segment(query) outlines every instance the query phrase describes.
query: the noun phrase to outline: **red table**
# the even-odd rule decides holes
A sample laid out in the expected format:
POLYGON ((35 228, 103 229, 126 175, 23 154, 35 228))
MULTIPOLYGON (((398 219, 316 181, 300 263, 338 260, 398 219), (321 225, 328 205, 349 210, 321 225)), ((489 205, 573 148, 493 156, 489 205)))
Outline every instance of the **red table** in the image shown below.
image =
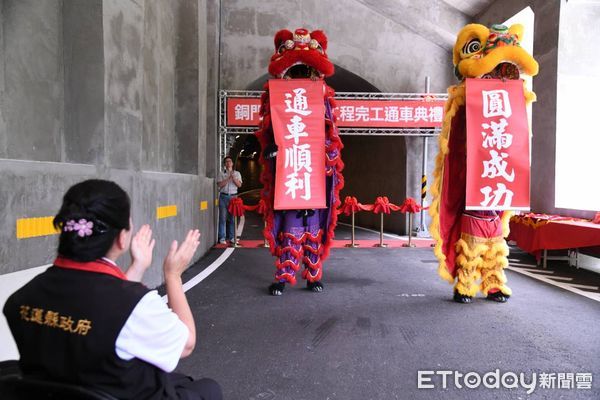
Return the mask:
POLYGON ((586 220, 563 217, 550 215, 536 214, 528 214, 515 216, 510 220, 510 233, 508 239, 515 241, 518 247, 534 255, 539 259, 543 252, 543 259, 544 269, 546 266, 547 254, 547 250, 566 249, 575 249, 585 247, 600 246, 600 225, 586 220))

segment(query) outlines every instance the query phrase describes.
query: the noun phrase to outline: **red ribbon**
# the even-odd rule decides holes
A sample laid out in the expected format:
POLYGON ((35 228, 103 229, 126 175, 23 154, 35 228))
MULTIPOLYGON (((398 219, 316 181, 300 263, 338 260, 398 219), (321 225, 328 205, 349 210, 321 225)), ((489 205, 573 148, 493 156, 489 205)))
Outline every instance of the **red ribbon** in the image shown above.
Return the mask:
POLYGON ((414 198, 408 197, 400 207, 400 211, 403 213, 408 213, 406 212, 412 213, 416 213, 421 211, 421 207, 416 202, 414 198))
POLYGON ((382 214, 380 213, 390 214, 391 211, 396 211, 400 210, 400 207, 394 204, 389 202, 389 200, 387 196, 381 196, 379 197, 378 197, 373 205, 373 209, 372 209, 375 214, 382 214))
POLYGON ((265 215, 268 210, 267 205, 264 199, 261 198, 257 206, 256 210, 258 214, 265 215))
POLYGON ((228 208, 229 213, 235 217, 239 217, 243 216, 245 211, 243 201, 240 197, 236 197, 231 199, 230 200, 228 208))
POLYGON ((346 214, 344 215, 348 216, 363 209, 362 207, 363 205, 359 203, 355 196, 347 196, 344 200, 344 202, 340 211, 340 212, 346 214))

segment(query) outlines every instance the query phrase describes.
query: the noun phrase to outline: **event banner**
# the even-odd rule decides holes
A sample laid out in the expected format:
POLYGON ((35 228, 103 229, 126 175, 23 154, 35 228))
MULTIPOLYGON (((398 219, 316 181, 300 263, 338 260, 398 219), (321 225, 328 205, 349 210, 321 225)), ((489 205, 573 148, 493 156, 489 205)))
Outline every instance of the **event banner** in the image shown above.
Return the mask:
POLYGON ((278 147, 276 161, 276 168, 274 202, 274 210, 326 208, 325 183, 325 120, 324 89, 323 82, 302 79, 286 80, 269 80, 269 88, 271 117, 275 142, 278 147))
POLYGON ((410 100, 354 100, 340 99, 336 101, 337 106, 334 110, 337 120, 337 127, 344 127, 415 128, 433 128, 442 126, 443 116, 444 101, 410 100))
MULTIPOLYGON (((364 99, 336 99, 337 106, 333 111, 337 118, 336 125, 342 128, 346 127, 383 128, 438 128, 442 126, 444 101, 423 99, 424 100, 386 100, 364 99)), ((229 97, 227 101, 227 126, 258 126, 259 122, 260 98, 229 97)))
POLYGON ((530 174, 529 128, 522 80, 474 79, 466 79, 467 148, 466 210, 529 210, 530 204, 529 190, 530 174))

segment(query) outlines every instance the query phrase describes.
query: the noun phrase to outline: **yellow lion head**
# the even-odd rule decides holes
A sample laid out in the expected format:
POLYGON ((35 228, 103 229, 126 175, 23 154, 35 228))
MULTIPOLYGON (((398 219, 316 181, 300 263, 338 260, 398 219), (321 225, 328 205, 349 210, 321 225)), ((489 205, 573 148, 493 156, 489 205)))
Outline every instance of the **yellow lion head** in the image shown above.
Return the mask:
POLYGON ((523 35, 523 26, 519 24, 512 25, 509 29, 503 25, 493 25, 489 28, 479 24, 468 24, 459 33, 453 51, 453 62, 455 69, 455 73, 459 80, 467 78, 519 79, 521 74, 535 76, 538 72, 538 64, 531 55, 520 46, 519 42, 523 35))

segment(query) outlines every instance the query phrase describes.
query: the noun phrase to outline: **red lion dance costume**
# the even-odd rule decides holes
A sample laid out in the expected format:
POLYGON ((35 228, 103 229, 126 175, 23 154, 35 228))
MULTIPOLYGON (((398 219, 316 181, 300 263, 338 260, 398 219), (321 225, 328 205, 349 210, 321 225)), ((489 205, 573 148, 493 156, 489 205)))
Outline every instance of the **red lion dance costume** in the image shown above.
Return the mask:
MULTIPOLYGON (((433 199, 430 211, 432 218, 431 233, 436 241, 434 252, 440 263, 438 271, 441 277, 454 284, 454 300, 460 303, 469 303, 479 290, 490 300, 504 302, 511 296, 511 290, 506 285, 504 269, 508 264, 507 258, 509 250, 504 238, 508 235, 508 223, 512 212, 482 211, 465 211, 466 183, 466 143, 465 78, 519 79, 521 72, 534 77, 538 71, 538 63, 518 43, 523 34, 523 27, 517 24, 509 28, 496 24, 490 29, 480 24, 468 24, 459 33, 453 51, 453 61, 455 72, 461 83, 448 89, 449 97, 446 103, 442 131, 439 137, 440 152, 437 157, 432 190, 433 199), (481 278, 481 285, 475 282, 481 278)), ((525 88, 526 103, 534 101, 536 95, 525 88)))
MULTIPOLYGON (((274 189, 277 148, 274 141, 269 102, 269 88, 267 83, 261 102, 261 124, 256 134, 262 148, 260 161, 263 167, 261 178, 263 185, 261 196, 267 206, 264 216, 266 223, 264 234, 270 245, 271 253, 277 257, 276 264, 275 282, 268 288, 271 295, 282 295, 286 283, 295 284, 300 265, 304 264, 303 278, 307 280, 307 288, 315 292, 322 291, 322 263, 328 256, 337 220, 336 210, 340 203, 339 192, 343 185, 341 151, 343 146, 334 123, 333 102, 334 91, 326 85, 324 94, 325 114, 322 119, 325 126, 325 163, 322 167, 326 173, 326 209, 274 211, 274 189)), ((298 29, 293 33, 285 29, 277 32, 274 39, 275 49, 268 68, 270 75, 280 79, 306 79, 321 80, 333 74, 334 66, 326 55, 327 39, 324 33, 318 30, 311 32, 305 29, 298 29)))

